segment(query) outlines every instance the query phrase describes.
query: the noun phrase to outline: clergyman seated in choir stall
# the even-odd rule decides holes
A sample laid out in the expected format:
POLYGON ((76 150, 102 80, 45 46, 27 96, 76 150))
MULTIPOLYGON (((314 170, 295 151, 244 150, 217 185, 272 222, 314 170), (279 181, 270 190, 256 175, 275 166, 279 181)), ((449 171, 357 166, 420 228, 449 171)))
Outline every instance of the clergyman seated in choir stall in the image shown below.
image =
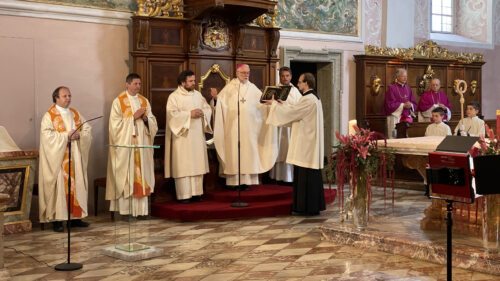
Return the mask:
MULTIPOLYGON (((269 173, 270 178, 279 181, 287 182, 289 183, 293 182, 293 165, 286 163, 286 158, 290 140, 291 128, 291 124, 285 124, 284 126, 278 127, 278 144, 279 150, 276 162, 274 166, 269 173)), ((289 104, 296 104, 302 96, 299 91, 291 82, 292 76, 292 70, 288 67, 284 66, 279 69, 279 73, 280 81, 279 86, 291 86, 290 93, 289 91, 288 97, 284 103, 289 104)))
POLYGON ((407 84, 407 73, 406 69, 398 68, 395 73, 396 78, 396 82, 388 86, 388 88, 385 94, 384 107, 385 114, 387 115, 387 129, 388 137, 394 137, 394 132, 396 124, 403 122, 412 123, 416 107, 416 103, 411 88, 407 84))
POLYGON ((158 129, 156 118, 152 113, 149 101, 143 96, 139 94, 141 87, 141 77, 135 73, 131 73, 126 77, 125 90, 113 100, 109 121, 109 140, 110 144, 108 158, 106 190, 106 199, 110 201, 110 211, 119 211, 120 215, 144 216, 148 215, 148 197, 154 190, 155 182, 153 152, 153 148, 141 148, 113 147, 113 145, 131 146, 135 145, 142 146, 151 146, 158 129))
POLYGON ((449 126, 443 122, 443 120, 445 116, 445 110, 441 107, 437 107, 432 110, 432 114, 431 119, 432 119, 432 123, 428 125, 426 129, 425 136, 446 136, 451 135, 451 130, 449 126))
POLYGON ((71 93, 68 87, 60 86, 53 91, 52 98, 54 103, 43 116, 40 131, 39 170, 39 211, 40 223, 53 222, 53 230, 57 232, 64 232, 62 221, 68 220, 68 180, 71 179, 70 203, 71 211, 71 226, 82 227, 89 227, 88 223, 80 219, 88 216, 88 186, 87 169, 88 159, 92 138, 90 125, 86 123, 84 117, 75 109, 69 106, 71 102, 71 93), (71 151, 71 159, 69 159, 69 149, 68 142, 72 142, 71 151), (71 164, 71 173, 68 165, 69 160, 71 164))
POLYGON ((446 95, 447 94, 440 90, 440 80, 436 78, 431 80, 430 86, 430 90, 424 92, 421 97, 419 101, 417 109, 418 113, 418 122, 430 122, 433 110, 439 107, 445 109, 445 115, 443 121, 450 121, 451 117, 451 106, 449 101, 446 95))
POLYGON ((298 103, 292 105, 283 103, 278 100, 266 101, 266 104, 270 104, 270 111, 267 123, 276 126, 281 126, 292 123, 290 144, 288 150, 286 162, 294 166, 293 197, 293 203, 292 210, 294 214, 301 215, 317 215, 326 208, 324 194, 324 189, 321 170, 324 166, 324 143, 323 120, 322 104, 317 93, 314 91, 315 85, 315 79, 312 73, 305 73, 299 76, 298 86, 303 95, 298 103))
POLYGON ((454 135, 469 136, 476 136, 485 135, 485 122, 478 117, 480 109, 479 103, 475 101, 467 103, 466 114, 468 116, 460 120, 454 131, 454 135))
POLYGON ((226 186, 233 187, 241 183, 242 187, 259 184, 259 174, 269 171, 275 163, 277 152, 277 137, 276 128, 265 123, 269 108, 260 103, 262 92, 249 80, 250 74, 250 67, 246 64, 239 64, 236 73, 237 78, 230 81, 217 96, 217 102, 215 111, 214 142, 221 166, 220 173, 226 180, 226 186), (238 153, 238 141, 240 141, 240 153, 238 153), (241 173, 240 181, 238 177, 241 173))
POLYGON ((191 201, 199 201, 203 192, 203 175, 209 172, 209 169, 205 133, 212 133, 210 122, 211 118, 212 110, 210 106, 200 92, 195 90, 195 73, 189 69, 180 73, 177 79, 178 88, 169 96, 166 107, 166 121, 165 152, 165 178, 173 177, 175 180, 175 186, 177 199, 184 203, 188 203, 191 201))

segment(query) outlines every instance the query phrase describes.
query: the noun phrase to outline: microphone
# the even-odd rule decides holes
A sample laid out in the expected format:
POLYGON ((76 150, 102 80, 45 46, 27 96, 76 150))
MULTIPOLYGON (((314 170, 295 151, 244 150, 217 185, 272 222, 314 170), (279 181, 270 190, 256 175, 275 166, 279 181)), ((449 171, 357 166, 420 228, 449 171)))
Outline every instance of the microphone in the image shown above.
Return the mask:
POLYGON ((73 133, 69 135, 69 139, 71 140, 71 138, 74 134, 75 133, 81 129, 83 125, 91 121, 102 118, 104 116, 100 115, 102 116, 95 117, 91 119, 85 121, 78 126, 73 132, 73 133))

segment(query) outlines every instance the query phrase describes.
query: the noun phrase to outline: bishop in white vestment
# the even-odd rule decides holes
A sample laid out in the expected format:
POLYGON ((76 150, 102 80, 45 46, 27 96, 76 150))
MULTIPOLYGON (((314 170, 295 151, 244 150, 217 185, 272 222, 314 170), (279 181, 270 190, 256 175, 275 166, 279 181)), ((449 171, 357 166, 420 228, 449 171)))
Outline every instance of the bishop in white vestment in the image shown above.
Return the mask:
POLYGON ((203 175, 209 172, 207 151, 207 147, 204 133, 213 133, 210 125, 211 115, 211 108, 201 93, 195 90, 195 73, 189 70, 181 72, 178 78, 178 88, 168 98, 166 109, 166 118, 167 124, 165 142, 165 178, 173 177, 175 181, 176 195, 178 200, 186 200, 203 195, 203 175))
POLYGON ((294 165, 293 200, 293 205, 292 209, 296 214, 305 215, 318 215, 319 212, 326 209, 324 195, 324 191, 321 170, 324 166, 324 142, 323 121, 322 102, 314 91, 315 83, 315 77, 310 73, 305 73, 300 76, 298 84, 299 88, 302 92, 302 96, 297 104, 291 105, 283 104, 276 101, 272 101, 271 107, 267 123, 277 126, 281 126, 292 123, 291 137, 286 162, 294 165))
POLYGON ((261 92, 254 84, 249 81, 250 69, 247 64, 237 66, 237 78, 232 80, 222 89, 217 98, 214 129, 214 140, 221 166, 221 173, 226 179, 226 186, 238 186, 238 138, 240 142, 240 169, 242 185, 254 185, 259 184, 258 174, 269 171, 275 163, 277 152, 277 139, 276 128, 265 123, 268 112, 268 107, 260 103, 261 92), (238 117, 238 104, 240 113, 238 117), (238 131, 238 120, 240 124, 238 131))
POLYGON ((68 207, 67 203, 68 181, 71 177, 70 198, 72 226, 89 226, 80 219, 88 216, 88 189, 87 168, 89 152, 92 138, 90 124, 83 124, 85 120, 77 110, 69 107, 71 100, 71 93, 67 87, 58 87, 53 94, 54 103, 44 115, 41 123, 39 161, 39 212, 40 222, 54 222, 53 226, 55 231, 59 232, 63 231, 62 221, 68 219, 68 207), (71 154, 71 159, 69 159, 68 141, 72 141, 71 154), (71 172, 68 165, 71 160, 71 172), (81 129, 75 131, 82 124, 81 129))
POLYGON ((106 189, 106 199, 110 201, 110 211, 118 211, 122 215, 143 216, 148 214, 148 197, 154 190, 155 182, 153 152, 153 148, 139 148, 139 146, 151 146, 158 129, 156 120, 151 111, 151 107, 147 99, 139 93, 141 86, 141 79, 139 75, 132 73, 127 76, 126 83, 126 91, 123 92, 113 101, 109 120, 109 148, 106 189), (130 146, 137 146, 137 148, 130 148, 130 146))
MULTIPOLYGON (((286 163, 286 159, 289 145, 291 130, 291 124, 287 124, 278 128, 278 145, 279 149, 277 158, 276 162, 274 166, 269 173, 270 178, 279 181, 287 182, 289 183, 293 182, 293 165, 286 163)), ((290 68, 285 66, 280 68, 279 73, 280 78, 280 82, 279 86, 291 86, 291 89, 289 93, 288 97, 284 103, 293 105, 297 103, 302 96, 299 91, 291 82, 292 77, 292 73, 290 68)))

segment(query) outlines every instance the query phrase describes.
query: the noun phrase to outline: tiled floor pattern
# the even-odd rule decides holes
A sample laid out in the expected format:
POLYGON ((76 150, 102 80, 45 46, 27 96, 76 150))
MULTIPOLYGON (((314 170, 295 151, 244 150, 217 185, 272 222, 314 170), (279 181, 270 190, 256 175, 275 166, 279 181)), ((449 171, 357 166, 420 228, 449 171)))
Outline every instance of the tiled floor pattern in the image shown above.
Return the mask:
MULTIPOLYGON (((405 257, 330 243, 322 237, 318 227, 338 222, 338 205, 333 205, 319 217, 298 217, 294 216, 246 220, 181 223, 154 219, 136 222, 136 233, 138 242, 163 248, 166 254, 158 258, 136 262, 126 262, 102 255, 101 250, 115 242, 115 231, 123 232, 127 225, 120 221, 118 229, 107 215, 89 219, 92 223, 90 229, 72 231, 72 261, 83 263, 83 269, 75 272, 55 272, 53 266, 66 260, 66 234, 35 230, 29 233, 5 237, 5 265, 14 280, 120 280, 212 280, 216 281, 233 280, 446 280, 446 271, 443 265, 414 260, 405 257)), ((499 276, 494 276, 454 268, 454 280, 499 280, 499 276)), ((415 212, 414 207, 399 202, 395 207, 409 213, 415 212)))

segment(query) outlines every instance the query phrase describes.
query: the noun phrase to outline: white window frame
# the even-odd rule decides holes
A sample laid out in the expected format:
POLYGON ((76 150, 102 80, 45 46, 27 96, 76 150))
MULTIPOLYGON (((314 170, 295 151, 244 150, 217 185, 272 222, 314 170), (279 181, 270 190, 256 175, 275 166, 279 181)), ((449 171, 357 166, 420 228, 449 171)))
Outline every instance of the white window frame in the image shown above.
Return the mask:
POLYGON ((430 27, 431 33, 432 33, 455 34, 456 26, 456 10, 454 0, 451 0, 451 13, 450 15, 441 13, 433 13, 433 6, 434 0, 431 0, 430 3, 430 27), (443 27, 442 20, 446 17, 450 17, 451 19, 451 31, 443 31, 443 27), (440 30, 433 30, 433 16, 439 16, 441 19, 441 26, 440 30))

